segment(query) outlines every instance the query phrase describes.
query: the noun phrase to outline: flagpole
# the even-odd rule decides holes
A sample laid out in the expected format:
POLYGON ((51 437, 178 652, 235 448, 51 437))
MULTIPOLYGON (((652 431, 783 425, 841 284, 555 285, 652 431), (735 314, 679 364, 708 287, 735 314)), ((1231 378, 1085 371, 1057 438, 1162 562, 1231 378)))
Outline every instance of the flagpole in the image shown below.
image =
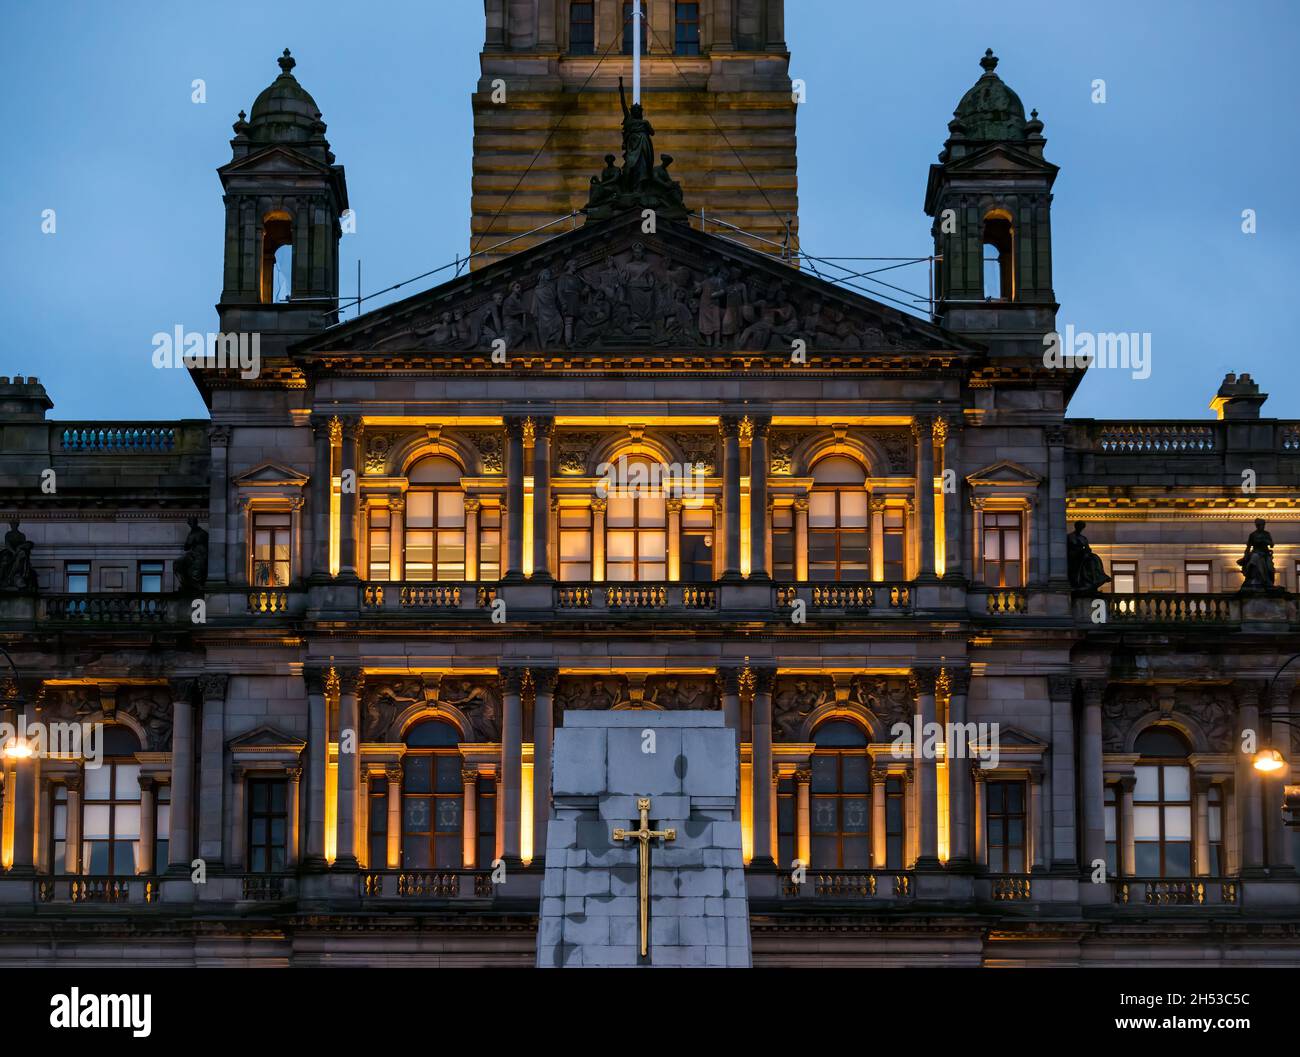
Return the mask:
POLYGON ((634 0, 633 13, 633 103, 641 103, 641 66, 640 62, 641 54, 641 0, 634 0))

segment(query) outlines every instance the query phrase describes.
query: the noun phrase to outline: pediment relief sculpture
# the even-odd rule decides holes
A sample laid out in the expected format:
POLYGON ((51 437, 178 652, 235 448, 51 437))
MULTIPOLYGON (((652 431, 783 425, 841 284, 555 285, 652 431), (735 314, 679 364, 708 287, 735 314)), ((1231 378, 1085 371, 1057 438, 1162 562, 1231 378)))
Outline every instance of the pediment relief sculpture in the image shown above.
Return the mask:
POLYGON ((367 677, 363 700, 363 740, 370 742, 390 742, 401 738, 396 724, 400 717, 413 707, 437 708, 444 705, 455 708, 469 724, 464 741, 496 742, 500 740, 500 696, 492 678, 484 677, 425 679, 418 677, 382 680, 367 677))

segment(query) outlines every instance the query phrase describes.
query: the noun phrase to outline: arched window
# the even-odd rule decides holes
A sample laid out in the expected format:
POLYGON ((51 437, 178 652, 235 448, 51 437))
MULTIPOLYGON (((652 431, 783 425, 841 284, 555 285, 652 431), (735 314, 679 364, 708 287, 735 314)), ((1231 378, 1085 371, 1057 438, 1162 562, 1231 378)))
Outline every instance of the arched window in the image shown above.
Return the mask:
POLYGON ((407 750, 403 758, 402 817, 402 865, 404 869, 459 868, 463 863, 463 793, 461 757, 458 750, 459 732, 452 724, 439 720, 429 720, 413 726, 405 736, 407 750))
POLYGON ((1192 873, 1192 828, 1191 769, 1187 761, 1190 749, 1182 734, 1167 726, 1156 726, 1143 731, 1136 740, 1135 747, 1141 758, 1135 768, 1135 783, 1133 795, 1133 834, 1136 875, 1140 877, 1190 877, 1192 873))
POLYGON ((667 580, 667 502, 662 488, 636 483, 650 481, 651 463, 645 457, 626 459, 628 481, 632 494, 621 494, 615 490, 609 494, 606 516, 606 579, 615 582, 651 582, 667 580), (644 469, 644 476, 636 469, 638 465, 644 469))
POLYGON ((984 220, 982 235, 983 265, 983 291, 986 299, 1013 301, 1015 296, 1014 235, 1010 216, 1001 210, 988 213, 984 220))
POLYGON ((461 472, 456 463, 444 457, 431 457, 418 461, 408 472, 409 487, 406 498, 405 547, 405 579, 409 581, 456 581, 465 579, 465 497, 461 484, 461 472))
POLYGON ((275 211, 266 215, 263 220, 262 246, 260 280, 260 298, 263 303, 276 303, 290 300, 292 286, 292 220, 289 212, 275 211))
POLYGON ((812 737, 817 747, 811 762, 811 866, 818 869, 869 868, 871 863, 870 838, 870 763, 867 751, 867 737, 859 726, 837 719, 819 726, 812 737))
POLYGON ((843 456, 829 456, 819 461, 813 468, 814 485, 809 497, 809 578, 813 581, 866 581, 870 575, 869 539, 870 535, 868 497, 865 487, 866 474, 860 463, 843 456))
POLYGON ((87 765, 84 770, 82 810, 82 849, 80 862, 82 874, 101 876, 125 876, 135 874, 138 870, 141 812, 140 768, 135 757, 141 747, 138 737, 128 728, 119 724, 108 724, 103 729, 102 761, 99 767, 87 765))

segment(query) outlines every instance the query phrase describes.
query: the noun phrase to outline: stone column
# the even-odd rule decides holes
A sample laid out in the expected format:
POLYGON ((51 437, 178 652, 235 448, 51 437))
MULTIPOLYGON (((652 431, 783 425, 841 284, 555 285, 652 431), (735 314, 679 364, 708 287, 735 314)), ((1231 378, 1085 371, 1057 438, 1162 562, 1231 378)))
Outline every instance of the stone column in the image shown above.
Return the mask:
POLYGON ((1101 707, 1107 684, 1104 680, 1088 680, 1083 683, 1084 701, 1084 714, 1081 734, 1082 742, 1080 753, 1082 772, 1080 787, 1082 792, 1083 848, 1085 861, 1082 865, 1084 872, 1091 872, 1096 861, 1105 862, 1106 854, 1102 728, 1101 707))
POLYGON ((506 582, 517 582, 523 580, 524 513, 525 509, 524 490, 524 435, 525 419, 515 416, 505 418, 507 489, 506 493, 507 527, 506 569, 502 579, 506 582))
POLYGON ((228 454, 231 431, 230 427, 214 425, 209 428, 210 458, 210 479, 212 483, 209 501, 208 522, 210 532, 207 575, 210 583, 223 583, 227 581, 227 509, 230 491, 228 465, 228 454))
POLYGON ((461 772, 463 805, 462 850, 463 867, 467 869, 477 868, 477 791, 478 771, 472 768, 463 768, 461 772))
POLYGON ((1076 793, 1073 705, 1074 680, 1070 674, 1056 674, 1047 678, 1051 706, 1050 801, 1045 807, 1050 820, 1052 843, 1047 855, 1055 872, 1077 874, 1076 793))
POLYGON ((364 672, 358 667, 339 669, 339 742, 334 869, 354 870, 359 867, 356 853, 358 828, 357 822, 360 781, 361 738, 359 701, 364 687, 364 672))
POLYGON ((229 859, 229 867, 236 872, 245 870, 247 865, 245 860, 246 850, 245 846, 248 823, 245 813, 246 769, 238 764, 231 768, 232 784, 231 817, 231 847, 229 859))
POLYGON ((1243 732, 1252 731, 1258 746, 1264 745, 1260 724, 1260 706, 1261 688, 1255 681, 1237 684, 1238 722, 1236 784, 1236 791, 1240 814, 1242 838, 1242 875, 1260 876, 1265 871, 1263 825, 1259 772, 1254 768, 1252 756, 1241 750, 1243 732))
POLYGON ((332 436, 338 422, 323 414, 313 413, 311 419, 314 441, 314 464, 310 487, 311 561, 311 575, 317 578, 328 577, 330 573, 329 546, 331 492, 332 488, 332 436))
POLYGON ((533 864, 544 863, 550 807, 551 772, 553 733, 553 697, 557 676, 556 669, 534 667, 531 671, 535 694, 533 713, 534 764, 533 770, 533 864))
MULTIPOLYGON (((194 748, 194 708, 192 701, 195 682, 189 678, 170 682, 170 693, 173 703, 173 718, 170 785, 171 793, 170 823, 167 872, 188 874, 193 860, 194 748)), ((68 813, 70 827, 74 815, 70 785, 68 813)), ((79 830, 80 810, 75 811, 79 830)), ((81 788, 78 784, 78 802, 81 788)))
POLYGON ((533 421, 534 442, 533 447, 533 549, 532 580, 539 582, 548 582, 554 579, 550 570, 551 466, 551 436, 553 428, 553 419, 536 417, 533 421))
POLYGON ((772 694, 775 670, 771 668, 754 669, 755 683, 752 722, 752 782, 753 796, 752 809, 753 831, 751 866, 772 866, 774 862, 772 843, 772 694))
POLYGON ((157 782, 152 776, 141 776, 138 780, 140 791, 140 853, 138 857, 137 873, 141 875, 153 875, 156 871, 155 859, 156 841, 156 818, 155 797, 157 782))
POLYGON ((717 673, 719 696, 725 725, 732 730, 736 737, 737 747, 740 743, 742 731, 740 691, 740 669, 734 668, 718 668, 717 673))
POLYGON ((289 869, 296 869, 300 857, 299 844, 300 838, 301 780, 302 770, 301 766, 292 766, 286 772, 288 785, 287 794, 287 804, 288 816, 287 823, 286 864, 289 869))
POLYGON ((1194 858, 1194 875, 1200 877, 1210 876, 1209 823, 1209 813, 1208 794, 1213 781, 1207 776, 1193 775, 1194 807, 1195 811, 1194 830, 1195 835, 1194 858))
POLYGON ((607 499, 594 497, 591 501, 592 519, 592 581, 601 582, 605 580, 606 576, 605 543, 605 525, 607 505, 607 499))
POLYGON ((76 876, 80 871, 81 823, 82 819, 81 800, 83 784, 82 774, 67 776, 64 782, 67 793, 64 864, 65 873, 76 876))
POLYGON ((918 544, 918 580, 935 580, 935 528, 933 480, 934 469, 933 420, 927 417, 918 417, 913 421, 912 428, 917 446, 917 490, 918 512, 917 536, 918 544))
MULTIPOLYGON (((971 863, 971 770, 970 745, 959 745, 947 753, 949 824, 949 867, 968 867, 971 863)), ((950 697, 949 702, 949 721, 955 725, 965 724, 967 720, 967 704, 971 670, 967 666, 948 669, 950 697)))
POLYGON ((870 544, 871 580, 878 583, 884 581, 884 515, 887 503, 884 499, 870 498, 869 502, 870 518, 870 544))
MULTIPOLYGON (((389 503, 390 529, 390 581, 401 583, 405 578, 404 539, 404 526, 405 498, 400 496, 393 496, 389 503)), ((467 525, 467 561, 468 557, 469 538, 467 525)))
MULTIPOLYGON (((810 795, 811 772, 808 768, 794 772, 794 779, 796 795, 796 820, 797 844, 796 857, 806 866, 810 866, 811 856, 811 818, 810 795)), ((789 863, 781 865, 788 867, 789 863)))
POLYGON ((887 782, 888 773, 884 768, 874 767, 871 772, 872 788, 871 792, 872 816, 871 825, 872 867, 875 871, 887 869, 887 782))
POLYGON ((1063 424, 1045 428, 1045 437, 1048 447, 1049 470, 1046 519, 1047 529, 1037 546, 1049 549, 1049 583, 1055 587, 1066 588, 1068 583, 1066 540, 1067 525, 1065 450, 1067 430, 1063 424))
MULTIPOLYGON (((938 842, 937 767, 933 754, 922 753, 923 736, 918 744, 913 746, 914 767, 917 773, 918 819, 918 832, 919 840, 917 869, 935 869, 939 867, 938 842)), ((935 693, 938 669, 922 667, 913 670, 911 680, 922 731, 931 723, 936 721, 935 693)))
POLYGON ((734 0, 714 0, 711 28, 711 50, 720 52, 734 50, 733 37, 733 8, 734 0))
POLYGON ((1136 780, 1134 776, 1130 775, 1121 778, 1118 783, 1119 793, 1120 833, 1121 842, 1120 855, 1120 872, 1127 877, 1133 877, 1136 873, 1135 843, 1133 826, 1134 822, 1134 812, 1133 793, 1136 780))
POLYGON ((975 767, 972 771, 972 779, 974 786, 974 854, 976 867, 986 868, 988 864, 987 829, 987 793, 986 782, 988 771, 975 767))
MULTIPOLYGON (((1268 864, 1271 877, 1289 876, 1295 872, 1296 865, 1293 860, 1291 835, 1284 823, 1282 812, 1285 780, 1276 775, 1260 779, 1262 805, 1268 827, 1268 864)), ((1290 774, 1296 775, 1295 762, 1289 750, 1291 739, 1291 727, 1283 721, 1289 713, 1293 682, 1276 679, 1270 687, 1268 705, 1270 712, 1270 745, 1283 751, 1291 767, 1290 774)))
POLYGON ((328 757, 328 710, 327 693, 333 692, 337 684, 337 675, 331 670, 312 668, 304 670, 308 709, 308 742, 306 750, 307 791, 305 855, 303 865, 308 870, 323 870, 326 865, 326 800, 328 757))
POLYGON ((962 574, 962 529, 960 449, 961 423, 939 418, 936 422, 936 434, 940 441, 942 464, 945 553, 943 577, 958 579, 962 574), (949 488, 949 470, 952 470, 952 487, 949 488))
POLYGON ((681 555, 680 544, 683 501, 675 498, 667 500, 667 563, 668 581, 677 582, 681 580, 681 555))
POLYGON ((759 581, 771 579, 771 568, 768 552, 768 475, 769 469, 768 446, 769 419, 759 418, 752 421, 750 449, 750 566, 749 579, 759 581))
POLYGON ((1044 789, 1044 767, 1035 767, 1030 770, 1029 807, 1029 816, 1026 821, 1026 835, 1030 845, 1029 872, 1040 873, 1047 869, 1048 857, 1048 842, 1046 835, 1048 828, 1044 823, 1047 814, 1045 806, 1044 789))
POLYGON ((721 416, 719 428, 723 439, 723 510, 725 526, 724 539, 724 569, 721 579, 734 581, 741 578, 741 497, 740 474, 740 419, 736 416, 721 416))
POLYGON ((401 797, 402 791, 402 767, 400 763, 389 763, 384 770, 388 783, 386 801, 387 816, 386 835, 386 868, 390 870, 399 869, 401 865, 402 833, 401 797))
POLYGON ((341 472, 343 483, 340 500, 340 542, 339 579, 356 579, 358 563, 358 535, 361 461, 360 456, 360 445, 364 430, 360 416, 347 416, 341 419, 342 435, 341 460, 341 472))
POLYGON ((482 503, 479 499, 467 496, 464 501, 465 519, 465 578, 468 583, 480 580, 479 563, 479 547, 480 541, 479 520, 482 503))
POLYGON ((228 675, 212 673, 201 676, 199 682, 202 710, 200 745, 199 806, 199 832, 198 857, 205 860, 209 873, 223 864, 225 814, 224 809, 224 788, 226 773, 224 765, 225 743, 224 730, 225 702, 228 685, 228 675))
POLYGON ((520 698, 523 680, 523 669, 504 667, 501 671, 502 715, 502 741, 501 752, 502 858, 509 864, 518 864, 521 860, 522 736, 522 710, 520 698))
POLYGON ((225 529, 227 582, 232 585, 247 585, 250 581, 249 575, 250 555, 246 545, 246 531, 249 509, 249 497, 232 494, 226 505, 225 529))
POLYGON ((793 513, 795 536, 795 581, 802 583, 807 582, 809 574, 809 500, 805 495, 795 499, 793 505, 793 513))

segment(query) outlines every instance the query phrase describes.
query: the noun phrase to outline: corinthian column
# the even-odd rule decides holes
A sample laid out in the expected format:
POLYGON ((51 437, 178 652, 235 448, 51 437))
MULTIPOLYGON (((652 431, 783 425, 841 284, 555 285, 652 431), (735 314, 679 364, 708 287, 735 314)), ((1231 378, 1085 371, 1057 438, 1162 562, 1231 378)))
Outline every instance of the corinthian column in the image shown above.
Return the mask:
POLYGON ((912 428, 917 447, 918 553, 919 551, 917 580, 935 580, 935 528, 933 480, 934 468, 933 421, 926 417, 918 417, 913 421, 912 428))
POLYGON ((736 416, 722 416, 719 427, 723 440, 723 510, 725 526, 724 537, 724 570, 721 579, 734 581, 741 578, 741 498, 740 475, 740 419, 736 416))
POLYGON ((518 864, 521 860, 522 735, 522 711, 520 698, 523 680, 523 669, 505 667, 501 671, 502 717, 501 775, 502 858, 509 864, 518 864))
MULTIPOLYGON (((948 755, 947 763, 950 841, 948 867, 969 866, 971 862, 971 771, 970 744, 958 745, 956 751, 948 755)), ((948 670, 950 692, 949 707, 949 721, 955 725, 965 724, 967 720, 967 701, 970 679, 970 669, 965 666, 948 670)))
MULTIPOLYGON (((173 873, 189 873, 193 858, 194 752, 194 706, 192 702, 194 687, 193 679, 181 679, 170 682, 170 693, 173 703, 173 719, 171 761, 171 803, 167 869, 173 873)), ((70 792, 69 797, 69 821, 73 811, 70 792)))
POLYGON ((506 493, 507 523, 507 534, 506 569, 502 580, 506 582, 517 582, 523 580, 524 509, 524 435, 525 419, 512 416, 505 419, 507 488, 506 493))
POLYGON ((533 864, 540 864, 545 858, 550 805, 552 744, 553 738, 553 695, 557 677, 556 669, 532 667, 531 672, 535 693, 533 712, 534 725, 533 810, 533 864))
POLYGON ((939 670, 930 666, 913 669, 911 680, 921 730, 913 748, 914 767, 917 777, 916 782, 918 833, 919 840, 916 869, 939 869, 938 842, 937 764, 933 751, 925 751, 927 729, 936 719, 935 691, 939 670))
POLYGON ((1252 681, 1237 685, 1238 721, 1236 791, 1243 838, 1242 842, 1241 865, 1243 875, 1261 875, 1264 870, 1263 824, 1259 772, 1254 768, 1252 756, 1242 751, 1243 737, 1249 731, 1257 743, 1262 744, 1260 721, 1260 707, 1261 687, 1252 681))
POLYGON ((313 668, 303 670, 308 708, 308 741, 306 750, 307 790, 306 830, 304 868, 311 870, 323 870, 326 865, 326 801, 328 758, 328 711, 327 694, 335 677, 331 670, 313 668))
POLYGON ((335 869, 357 869, 358 797, 360 785, 361 738, 359 701, 364 687, 364 672, 359 668, 339 669, 339 748, 336 815, 335 869))
POLYGON ((314 463, 310 486, 310 507, 311 543, 310 550, 311 576, 318 579, 330 576, 329 546, 330 518, 330 504, 332 485, 332 423, 329 416, 313 413, 311 420, 314 442, 314 463))
POLYGON ((553 426, 552 419, 533 419, 534 438, 533 455, 533 545, 532 581, 547 582, 553 579, 549 565, 550 551, 551 437, 553 426))
POLYGON ((341 470, 343 481, 340 499, 340 544, 339 579, 356 579, 358 564, 358 542, 360 478, 360 444, 364 429, 359 416, 347 416, 341 419, 342 429, 341 470))
POLYGON ((750 580, 771 580, 771 570, 767 547, 768 531, 767 479, 769 470, 768 449, 769 422, 765 419, 752 420, 750 471, 750 580))
POLYGON ((753 833, 751 866, 774 866, 772 844, 772 778, 773 774, 772 735, 772 694, 775 672, 773 668, 759 668, 754 671, 755 683, 752 722, 752 809, 753 833))
POLYGON ((1080 753, 1082 772, 1081 778, 1083 827, 1084 871, 1091 871, 1097 861, 1105 862, 1106 856, 1102 726, 1101 706, 1106 687, 1105 680, 1088 680, 1083 683, 1084 699, 1084 712, 1081 737, 1082 741, 1080 753))

